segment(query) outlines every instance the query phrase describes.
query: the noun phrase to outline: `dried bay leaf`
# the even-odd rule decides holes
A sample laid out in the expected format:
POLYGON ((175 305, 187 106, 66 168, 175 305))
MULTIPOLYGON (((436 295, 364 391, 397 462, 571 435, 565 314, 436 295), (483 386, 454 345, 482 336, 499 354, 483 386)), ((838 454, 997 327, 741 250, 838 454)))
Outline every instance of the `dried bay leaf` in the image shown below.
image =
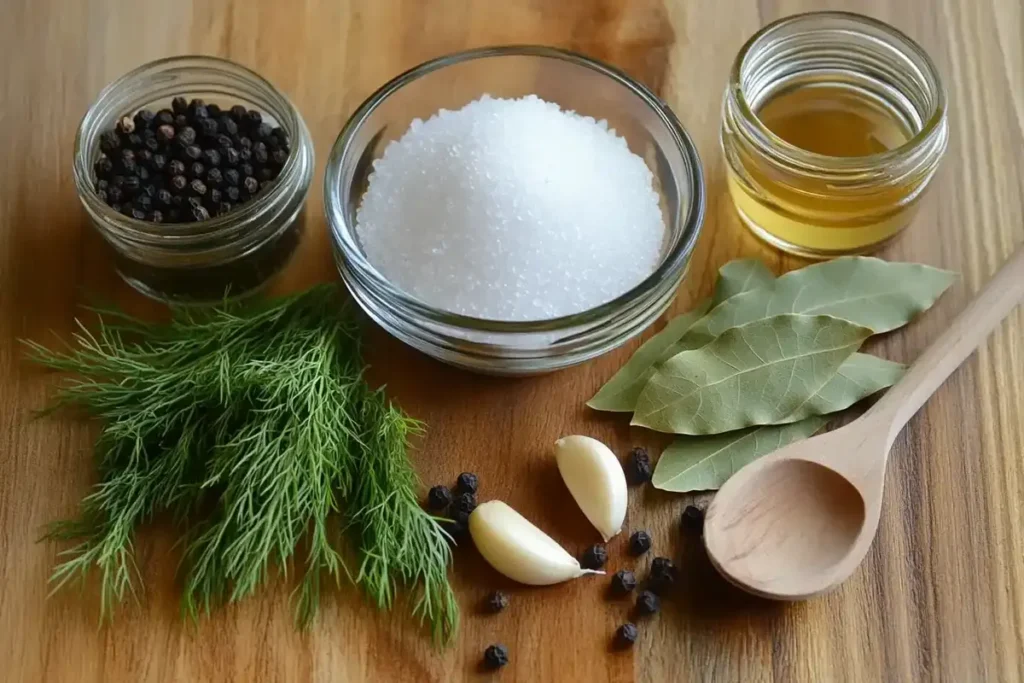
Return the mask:
POLYGON ((742 259, 728 262, 719 269, 719 274, 712 302, 713 307, 732 297, 747 291, 771 286, 775 278, 774 274, 760 261, 755 259, 742 259))
POLYGON ((650 376, 651 368, 662 359, 666 348, 681 338, 691 326, 704 316, 710 306, 710 300, 705 300, 691 311, 671 319, 664 329, 640 346, 629 360, 586 404, 593 409, 612 412, 632 412, 638 398, 650 376))
POLYGON ((815 416, 789 424, 761 426, 734 431, 711 437, 681 436, 665 450, 658 461, 653 475, 652 484, 659 489, 676 492, 715 490, 721 487, 730 476, 749 463, 799 439, 809 437, 820 429, 827 421, 825 417, 815 416))
POLYGON ((903 375, 905 368, 902 364, 861 353, 855 353, 845 361, 834 376, 815 394, 785 418, 775 421, 774 424, 789 423, 805 419, 811 416, 830 414, 844 409, 896 383, 903 375))
POLYGON ((653 366, 673 356, 677 351, 665 352, 685 335, 690 328, 707 313, 708 309, 727 299, 750 289, 770 285, 775 276, 759 261, 754 259, 733 260, 720 268, 714 298, 702 301, 692 310, 669 321, 665 328, 639 347, 629 360, 586 404, 593 409, 612 412, 633 412, 637 400, 653 371, 653 366))
POLYGON ((664 432, 695 435, 720 433, 757 425, 776 423, 808 406, 833 378, 842 365, 872 333, 872 329, 827 315, 778 315, 727 330, 702 348, 681 352, 656 368, 638 400, 632 424, 664 432))

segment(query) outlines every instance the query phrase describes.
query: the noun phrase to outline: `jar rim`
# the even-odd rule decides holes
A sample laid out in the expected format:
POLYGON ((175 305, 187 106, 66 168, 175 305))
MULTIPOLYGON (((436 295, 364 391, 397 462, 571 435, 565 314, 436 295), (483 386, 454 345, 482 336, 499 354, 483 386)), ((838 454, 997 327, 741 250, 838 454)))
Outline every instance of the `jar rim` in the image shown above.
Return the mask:
POLYGON ((119 231, 121 238, 163 245, 174 243, 187 244, 220 238, 235 231, 239 223, 255 219, 292 195, 288 180, 303 175, 301 148, 312 148, 308 131, 300 114, 291 100, 266 79, 252 69, 230 60, 210 55, 189 54, 172 56, 149 61, 127 72, 104 86, 80 120, 75 139, 73 172, 80 200, 93 212, 119 231), (190 223, 174 224, 173 232, 160 224, 134 218, 115 211, 98 197, 93 180, 88 151, 84 146, 93 126, 103 126, 103 121, 94 121, 103 105, 126 87, 145 82, 146 78, 178 70, 198 68, 211 70, 219 75, 241 77, 277 101, 286 120, 278 122, 292 135, 294 147, 276 180, 267 192, 258 194, 254 199, 224 215, 190 223))
POLYGON ((730 71, 729 89, 743 118, 753 127, 763 143, 768 142, 772 148, 784 150, 794 159, 817 166, 823 165, 844 170, 857 171, 887 166, 901 161, 942 133, 947 107, 947 95, 936 66, 926 51, 911 37, 886 22, 859 13, 843 11, 812 11, 786 16, 764 26, 750 37, 739 50, 730 71), (921 61, 936 86, 933 110, 916 133, 900 145, 886 151, 857 157, 838 157, 806 150, 787 141, 766 126, 753 110, 742 88, 742 69, 753 48, 760 40, 784 27, 814 19, 833 19, 864 25, 886 34, 899 43, 898 48, 904 52, 910 52, 921 61))
POLYGON ((343 259, 350 262, 358 273, 384 294, 394 307, 413 313, 429 322, 484 333, 522 333, 547 332, 587 325, 616 314, 656 288, 659 284, 683 271, 694 248, 704 219, 706 198, 703 172, 696 146, 675 114, 652 90, 614 66, 573 51, 539 45, 521 44, 477 48, 453 53, 429 60, 394 77, 367 98, 346 122, 332 148, 325 168, 324 205, 330 231, 343 259), (679 239, 654 270, 638 284, 611 300, 583 311, 553 318, 522 321, 506 321, 468 316, 432 306, 408 294, 392 284, 355 247, 354 226, 349 226, 341 199, 341 173, 345 160, 354 152, 353 145, 357 134, 373 112, 395 92, 422 77, 444 68, 472 60, 508 56, 525 56, 560 60, 598 72, 623 86, 642 101, 657 117, 668 133, 687 166, 688 177, 680 180, 689 185, 689 205, 678 221, 682 226, 679 239))

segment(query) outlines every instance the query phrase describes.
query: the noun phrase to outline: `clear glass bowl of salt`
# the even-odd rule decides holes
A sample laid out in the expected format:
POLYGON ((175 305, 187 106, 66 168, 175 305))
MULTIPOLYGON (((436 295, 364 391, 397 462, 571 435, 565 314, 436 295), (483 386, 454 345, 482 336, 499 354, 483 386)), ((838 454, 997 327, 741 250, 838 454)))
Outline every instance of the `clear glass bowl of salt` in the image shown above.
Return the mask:
POLYGON ((617 69, 578 54, 540 46, 511 46, 472 50, 435 59, 398 76, 375 92, 351 117, 335 142, 325 172, 325 207, 338 269, 352 296, 373 321, 412 347, 451 365, 489 374, 521 375, 552 371, 587 361, 620 346, 653 323, 671 303, 686 272, 704 218, 705 188, 697 149, 677 118, 653 92, 617 69))

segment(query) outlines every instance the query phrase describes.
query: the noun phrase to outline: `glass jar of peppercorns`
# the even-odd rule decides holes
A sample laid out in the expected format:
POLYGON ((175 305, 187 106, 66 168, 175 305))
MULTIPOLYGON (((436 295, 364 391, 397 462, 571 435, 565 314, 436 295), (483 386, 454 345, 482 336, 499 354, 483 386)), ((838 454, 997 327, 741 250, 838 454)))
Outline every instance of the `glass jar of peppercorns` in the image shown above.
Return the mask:
POLYGON ((299 113, 287 98, 259 75, 239 65, 218 58, 189 56, 159 60, 142 66, 107 86, 83 118, 76 140, 74 175, 79 196, 93 224, 114 250, 118 271, 126 282, 146 295, 175 304, 214 303, 256 291, 284 266, 297 248, 302 231, 304 207, 315 164, 311 137, 299 113))

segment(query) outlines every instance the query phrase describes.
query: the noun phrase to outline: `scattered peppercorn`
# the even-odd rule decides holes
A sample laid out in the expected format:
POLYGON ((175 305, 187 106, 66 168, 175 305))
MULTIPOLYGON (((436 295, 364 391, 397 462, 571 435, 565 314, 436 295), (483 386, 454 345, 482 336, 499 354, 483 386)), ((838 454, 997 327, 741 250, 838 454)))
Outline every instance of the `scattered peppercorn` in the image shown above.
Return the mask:
POLYGON ((264 122, 261 114, 238 104, 228 109, 196 99, 189 100, 180 96, 173 99, 169 108, 154 112, 145 108, 119 117, 112 128, 101 133, 99 140, 100 155, 93 163, 96 196, 120 213, 138 219, 164 223, 187 222, 223 215, 250 200, 277 179, 290 153, 287 133, 264 122), (185 204, 187 197, 196 201, 185 204))
POLYGON ((502 611, 509 605, 509 596, 505 593, 501 591, 494 591, 493 593, 489 594, 486 600, 486 606, 488 611, 492 613, 497 613, 502 611))
POLYGON ((633 533, 629 539, 629 553, 634 556, 639 556, 644 554, 651 548, 652 542, 650 535, 644 529, 633 533))
POLYGON ((616 632, 615 639, 615 643, 618 648, 623 649, 631 647, 636 641, 638 637, 638 628, 632 623, 627 622, 619 627, 616 632))
POLYGON ((427 506, 429 510, 436 512, 442 512, 448 509, 452 502, 452 494, 448 487, 442 485, 438 485, 431 488, 428 494, 427 501, 427 506))
POLYGON ((484 655, 484 662, 489 669, 497 669, 507 665, 509 659, 507 647, 501 644, 495 644, 486 648, 484 655))
POLYGON ((587 549, 583 554, 581 561, 581 566, 586 569, 595 570, 599 569, 604 566, 608 559, 607 552, 604 546, 599 544, 595 544, 587 549))
POLYGON ((476 494, 478 489, 478 477, 474 473, 464 472, 459 474, 456 481, 456 492, 461 494, 464 493, 476 494))
POLYGON ((649 590, 644 590, 638 594, 635 607, 638 615, 645 616, 649 616, 657 613, 660 609, 660 599, 655 593, 649 590))
POLYGON ((652 474, 649 455, 646 449, 641 447, 634 447, 627 457, 625 471, 628 481, 635 486, 650 481, 652 474))
POLYGON ((451 514, 451 520, 442 523, 442 528, 448 533, 452 540, 457 542, 465 537, 468 532, 468 525, 469 515, 460 511, 456 511, 451 514))
POLYGON ((699 533, 703 531, 704 519, 704 512, 699 508, 693 505, 688 505, 684 510, 681 517, 681 527, 688 532, 699 533))
POLYGON ((455 497, 453 505, 455 510, 467 514, 471 514, 476 507, 477 503, 475 495, 471 493, 463 493, 455 497))
POLYGON ((650 586, 652 591, 663 594, 669 591, 675 583, 677 578, 677 571, 672 561, 664 557, 656 557, 652 562, 649 577, 650 586))
POLYGON ((613 595, 620 596, 625 596, 632 592, 637 587, 637 581, 633 572, 628 570, 619 570, 613 575, 611 583, 611 588, 613 595))

